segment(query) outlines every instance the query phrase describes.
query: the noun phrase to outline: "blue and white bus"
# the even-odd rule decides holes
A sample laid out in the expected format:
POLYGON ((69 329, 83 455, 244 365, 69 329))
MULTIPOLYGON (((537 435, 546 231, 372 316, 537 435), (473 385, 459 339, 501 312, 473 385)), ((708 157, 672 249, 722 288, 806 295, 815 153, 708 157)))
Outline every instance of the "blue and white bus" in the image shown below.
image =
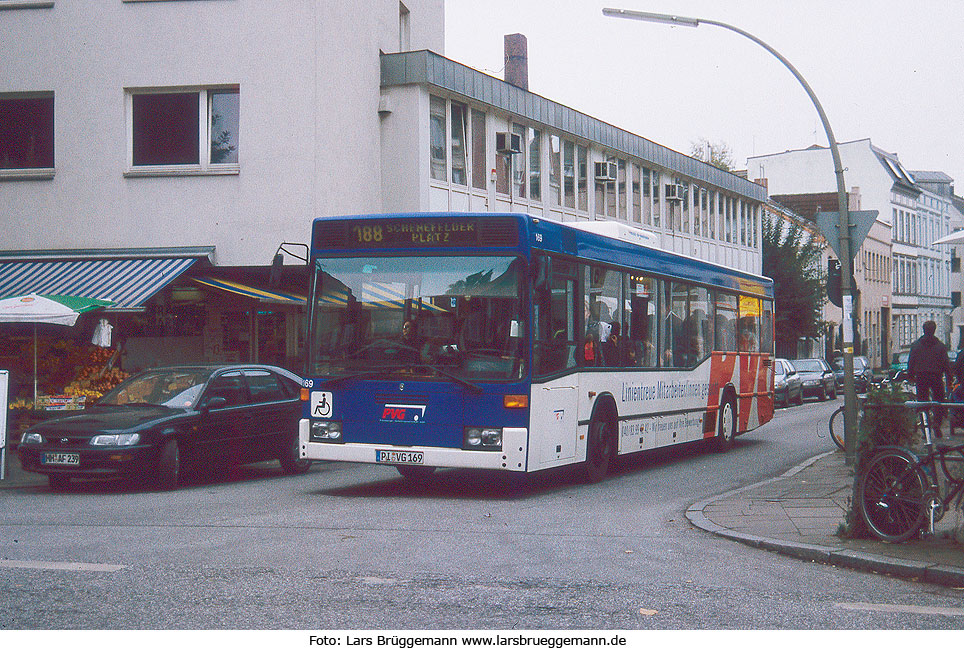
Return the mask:
POLYGON ((315 219, 310 248, 311 291, 309 296, 303 417, 299 435, 301 458, 392 465, 407 478, 423 478, 439 467, 478 468, 523 473, 577 464, 591 483, 603 479, 616 456, 711 438, 725 451, 736 435, 766 423, 773 416, 773 285, 769 279, 661 250, 653 234, 615 223, 560 223, 524 214, 370 214, 315 219))

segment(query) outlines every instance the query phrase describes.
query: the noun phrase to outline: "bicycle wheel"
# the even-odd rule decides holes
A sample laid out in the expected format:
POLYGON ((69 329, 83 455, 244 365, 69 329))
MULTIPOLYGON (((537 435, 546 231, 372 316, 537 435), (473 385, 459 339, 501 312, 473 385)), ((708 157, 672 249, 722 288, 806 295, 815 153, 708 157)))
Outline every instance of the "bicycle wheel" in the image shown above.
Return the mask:
POLYGON ((829 424, 830 434, 833 441, 841 450, 845 450, 845 430, 844 407, 842 406, 835 410, 830 419, 829 424))
POLYGON ((874 537, 887 542, 901 542, 916 535, 924 522, 926 511, 927 480, 917 464, 917 458, 910 452, 893 449, 879 454, 872 459, 861 478, 858 490, 860 513, 874 537))

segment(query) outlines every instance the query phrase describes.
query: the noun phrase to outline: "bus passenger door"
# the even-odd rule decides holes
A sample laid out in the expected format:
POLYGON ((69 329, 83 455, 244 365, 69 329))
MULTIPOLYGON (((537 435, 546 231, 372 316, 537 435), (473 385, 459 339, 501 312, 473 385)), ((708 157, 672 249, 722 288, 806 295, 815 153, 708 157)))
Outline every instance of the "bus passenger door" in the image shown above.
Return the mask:
POLYGON ((533 385, 531 398, 532 404, 530 412, 530 437, 531 449, 536 452, 536 468, 551 467, 574 458, 578 426, 577 422, 578 406, 577 389, 574 384, 575 376, 559 379, 540 385, 533 385))
POLYGON ((535 340, 534 345, 535 373, 547 377, 556 376, 541 383, 537 381, 532 384, 530 418, 530 447, 534 460, 529 470, 557 466, 574 459, 578 432, 578 393, 577 356, 582 353, 583 340, 580 336, 581 325, 579 321, 581 314, 577 312, 577 302, 581 305, 581 298, 577 295, 578 281, 578 268, 570 261, 556 257, 542 260, 536 282, 534 307, 535 340))

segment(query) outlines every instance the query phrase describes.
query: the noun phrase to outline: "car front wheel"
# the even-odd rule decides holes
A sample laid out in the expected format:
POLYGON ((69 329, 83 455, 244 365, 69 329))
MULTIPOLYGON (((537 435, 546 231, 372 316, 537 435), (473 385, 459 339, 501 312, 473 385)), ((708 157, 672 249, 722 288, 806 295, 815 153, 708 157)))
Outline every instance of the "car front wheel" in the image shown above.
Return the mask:
POLYGON ((157 483, 160 489, 165 490, 173 490, 177 488, 180 480, 181 464, 181 459, 178 442, 172 438, 164 444, 158 461, 157 470, 157 483))

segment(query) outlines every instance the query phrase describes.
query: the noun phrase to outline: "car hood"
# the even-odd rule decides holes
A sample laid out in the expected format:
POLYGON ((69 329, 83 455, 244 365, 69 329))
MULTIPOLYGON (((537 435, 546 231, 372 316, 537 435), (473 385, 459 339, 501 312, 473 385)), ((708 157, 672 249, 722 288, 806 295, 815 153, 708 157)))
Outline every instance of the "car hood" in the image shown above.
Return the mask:
POLYGON ((34 425, 30 430, 47 436, 70 435, 75 436, 100 433, 132 431, 153 426, 158 422, 174 416, 185 414, 184 410, 158 406, 96 406, 78 414, 47 420, 34 425))
POLYGON ((798 370, 798 374, 800 378, 805 379, 816 379, 824 377, 825 372, 819 371, 802 371, 798 370))

